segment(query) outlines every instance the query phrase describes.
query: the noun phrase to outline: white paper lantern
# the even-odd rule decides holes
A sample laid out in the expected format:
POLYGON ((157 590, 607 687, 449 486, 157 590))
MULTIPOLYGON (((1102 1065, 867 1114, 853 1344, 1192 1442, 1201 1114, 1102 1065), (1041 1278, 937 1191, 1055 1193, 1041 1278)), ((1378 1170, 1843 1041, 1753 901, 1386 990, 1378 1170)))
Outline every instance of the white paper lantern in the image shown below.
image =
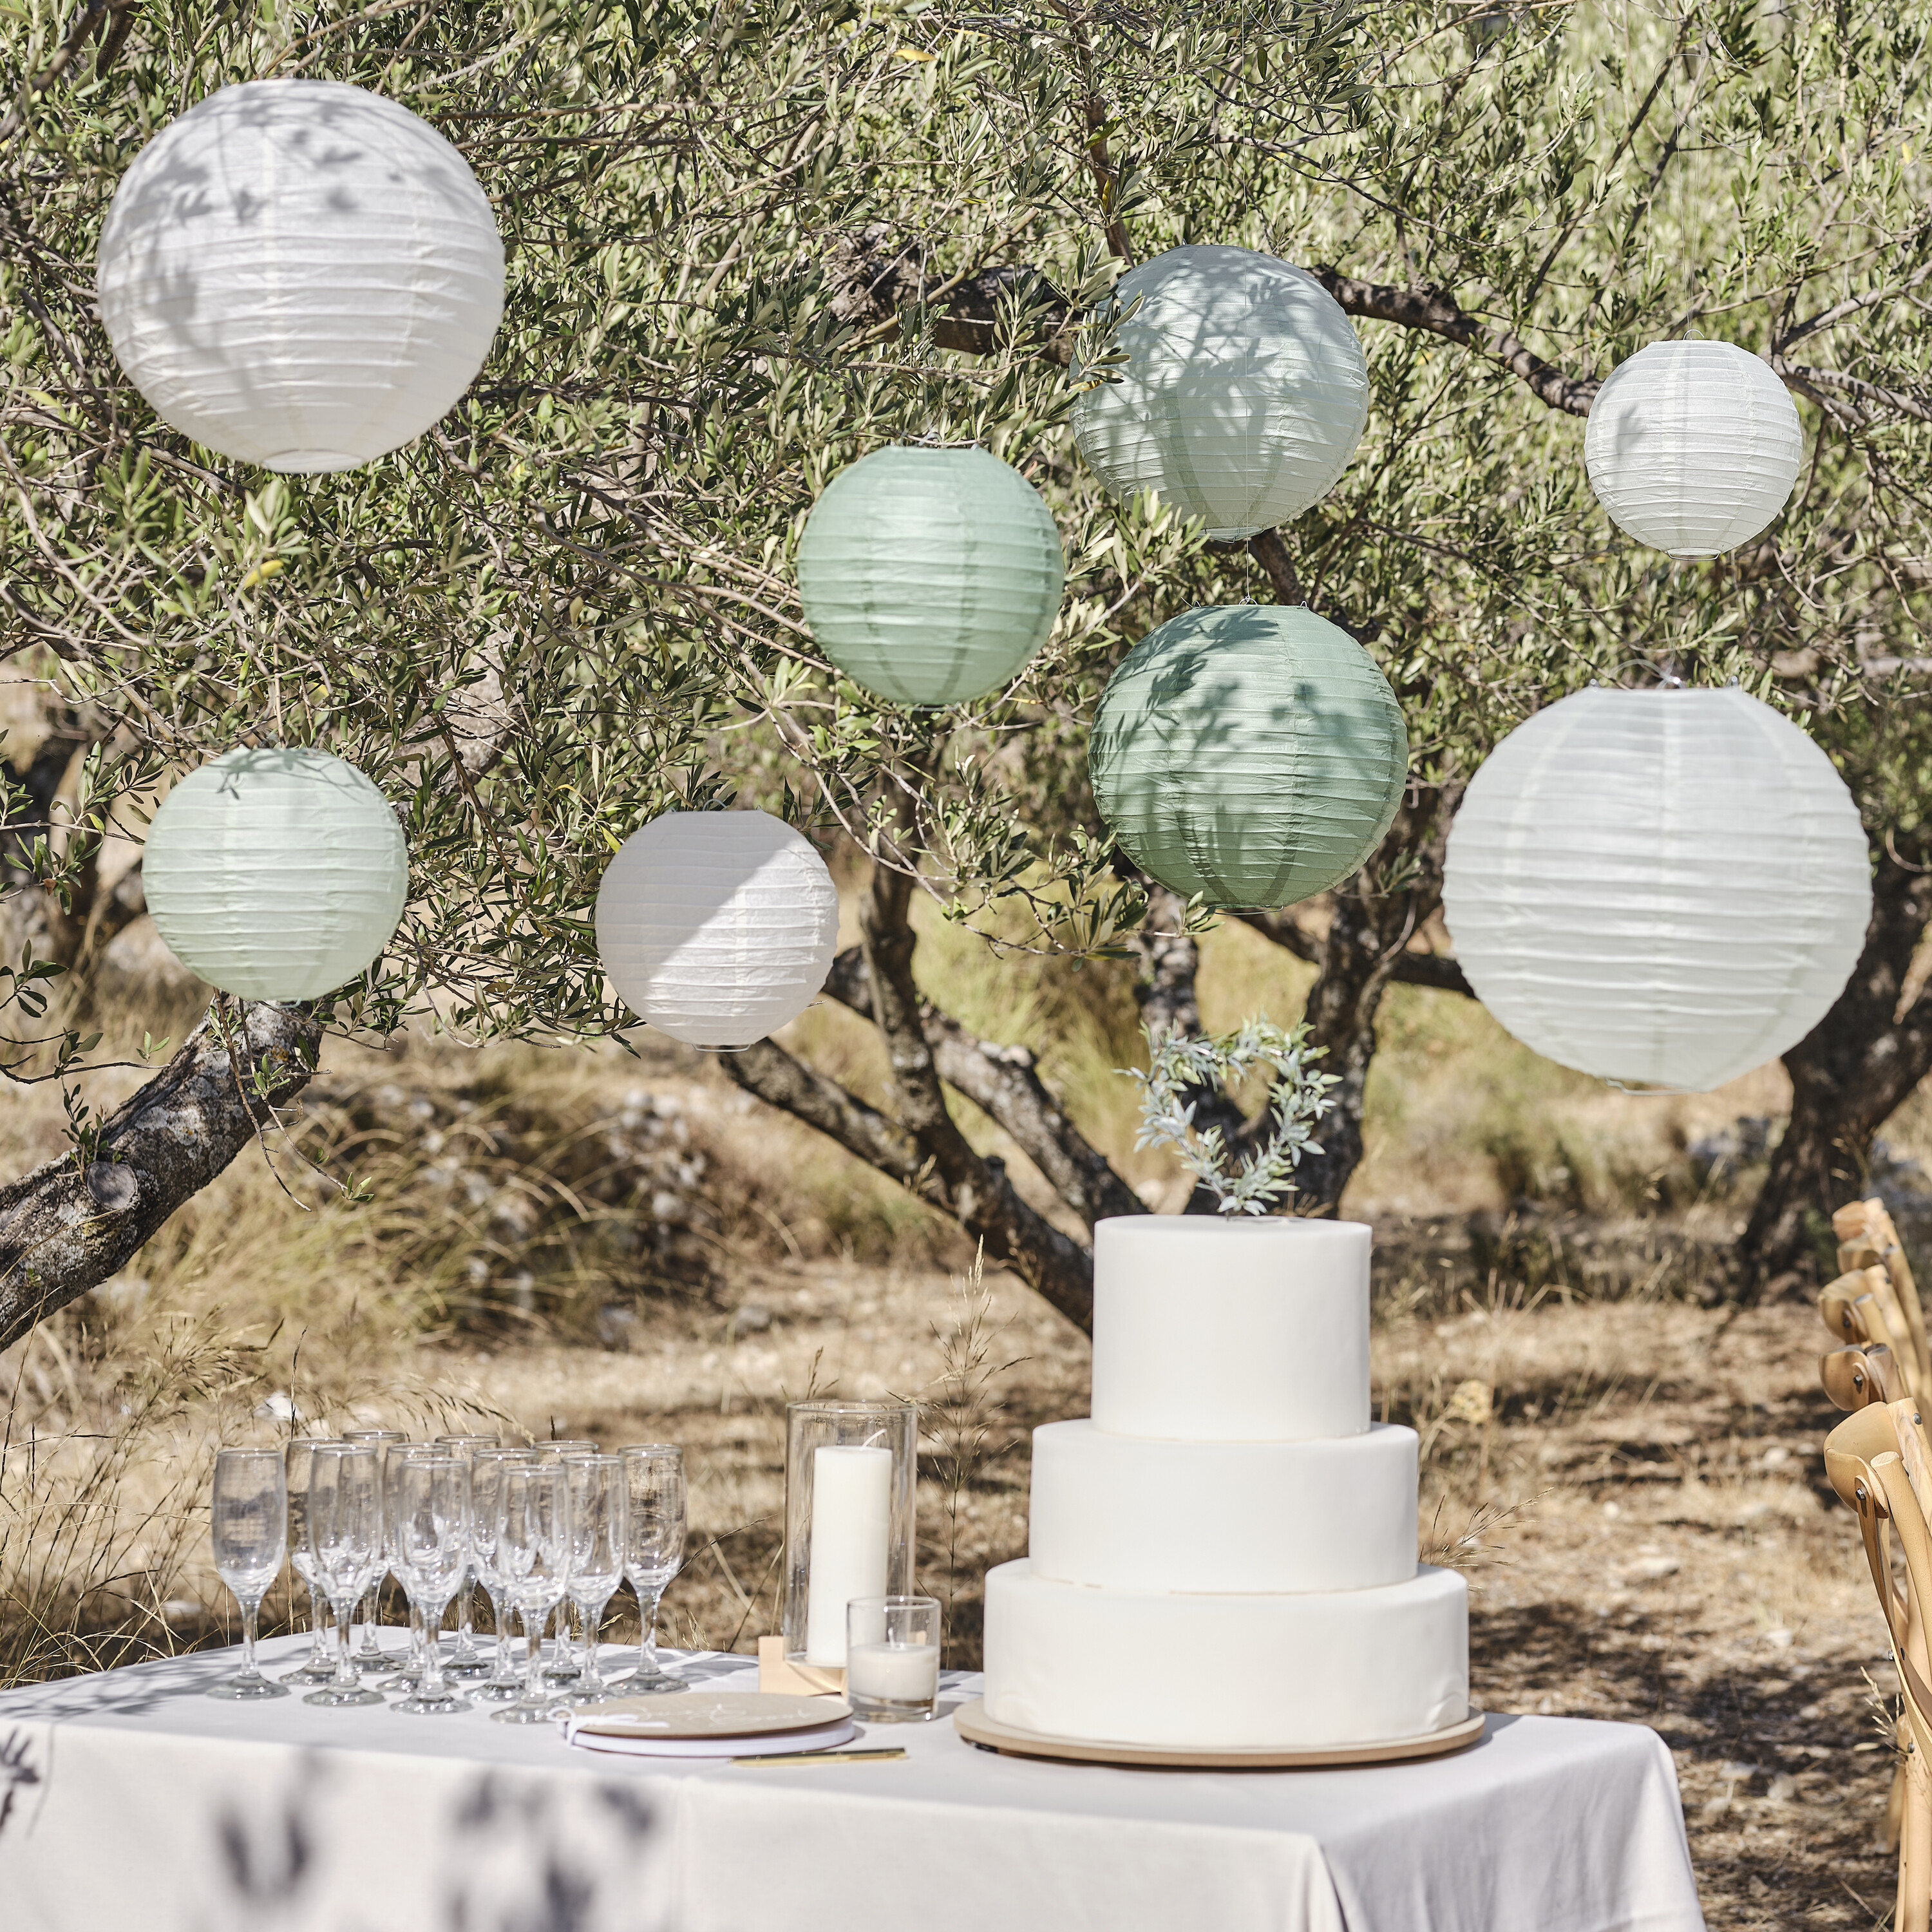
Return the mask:
POLYGON ((1836 999, 1862 948, 1871 905, 1868 845, 1855 802, 1828 757, 1798 726, 1740 690, 1591 689, 1538 713, 1505 739, 1474 776, 1454 822, 1445 862, 1444 911, 1459 961, 1483 1003, 1517 1039, 1559 1063, 1620 1083, 1699 1090, 1714 1088, 1780 1054, 1804 1036, 1836 999))
POLYGON ((408 855, 404 833, 388 800, 365 775, 343 760, 313 748, 234 750, 191 772, 172 789, 150 824, 142 872, 148 908, 163 938, 189 970, 220 989, 248 999, 290 1002, 317 998, 354 979, 382 953, 395 931, 407 898, 408 855))
POLYGON ((1072 421, 1081 452, 1116 496, 1151 488, 1188 516, 1205 518, 1216 539, 1240 539, 1297 518, 1330 490, 1346 467, 1366 425, 1370 388, 1365 358, 1349 319, 1334 298, 1306 272, 1276 258, 1226 245, 1194 245, 1172 249, 1126 274, 1115 292, 1124 310, 1138 298, 1138 310, 1119 325, 1115 339, 1127 358, 1120 380, 1084 390, 1075 402, 1072 421))
POLYGON ((626 842, 603 875, 595 912, 597 944, 604 968, 617 993, 639 1017, 686 1044, 701 1048, 739 1048, 761 1040, 801 1013, 822 988, 836 954, 838 916, 837 892, 821 857, 808 841, 782 820, 759 811, 668 813, 646 824, 626 842))
POLYGON ((428 124, 394 101, 342 82, 289 79, 223 87, 172 122, 141 150, 117 188, 101 236, 96 265, 100 311, 121 365, 159 415, 178 430, 222 454, 286 472, 330 471, 361 466, 418 437, 458 402, 483 364, 503 306, 503 254, 490 205, 462 155, 428 124))
POLYGON ((1716 556, 1754 538, 1769 526, 1787 502, 1802 462, 1804 442, 1798 412, 1789 393, 1766 362, 1735 344, 1710 340, 1654 342, 1616 367, 1595 395, 1586 426, 1585 452, 1588 480, 1613 522, 1639 542, 1683 559, 1716 556))

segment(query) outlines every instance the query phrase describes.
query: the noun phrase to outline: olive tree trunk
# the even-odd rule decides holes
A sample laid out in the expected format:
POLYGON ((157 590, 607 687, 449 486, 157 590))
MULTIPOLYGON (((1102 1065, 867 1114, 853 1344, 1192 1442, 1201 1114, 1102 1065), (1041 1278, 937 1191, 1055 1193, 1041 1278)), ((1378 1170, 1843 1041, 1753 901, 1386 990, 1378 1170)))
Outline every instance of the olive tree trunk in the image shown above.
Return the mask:
POLYGON ((114 1275, 179 1207, 220 1174, 253 1139, 274 1124, 274 1111, 308 1084, 320 1057, 320 1030, 305 1007, 218 1000, 172 1061, 110 1116, 86 1145, 0 1188, 0 1348, 12 1344, 46 1316, 114 1275))

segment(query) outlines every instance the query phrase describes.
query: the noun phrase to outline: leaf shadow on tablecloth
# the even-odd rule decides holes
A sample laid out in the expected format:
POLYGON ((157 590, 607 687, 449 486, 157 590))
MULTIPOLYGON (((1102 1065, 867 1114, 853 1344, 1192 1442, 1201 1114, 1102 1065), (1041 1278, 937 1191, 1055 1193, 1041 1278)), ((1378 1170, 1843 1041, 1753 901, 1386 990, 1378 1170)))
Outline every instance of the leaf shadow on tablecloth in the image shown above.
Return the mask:
MULTIPOLYGON (((397 1768, 434 1784, 427 1828, 388 1832, 372 1824, 368 1792, 349 1788, 371 1774, 368 1762, 310 1750, 244 1797, 230 1790, 214 1808, 209 1821, 214 1844, 207 1932, 286 1932, 323 1927, 364 1932, 597 1932, 656 1924, 648 1908, 656 1832, 652 1807, 640 1792, 620 1782, 592 1777, 561 1779, 518 1768, 481 1766, 452 1760, 397 1760, 397 1768)), ((424 1815, 400 1801, 394 1808, 399 1818, 424 1815)))

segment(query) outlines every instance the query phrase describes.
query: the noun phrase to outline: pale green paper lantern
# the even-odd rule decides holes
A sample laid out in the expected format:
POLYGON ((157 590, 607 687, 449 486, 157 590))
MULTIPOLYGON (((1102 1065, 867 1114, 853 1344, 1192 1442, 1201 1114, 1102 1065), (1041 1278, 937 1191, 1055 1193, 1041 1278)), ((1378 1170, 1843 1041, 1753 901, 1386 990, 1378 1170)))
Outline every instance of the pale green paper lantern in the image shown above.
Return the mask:
POLYGON ((816 641, 842 672, 871 692, 908 706, 936 708, 970 700, 1004 688, 1047 640, 1058 612, 1065 574, 1058 526, 1038 493, 1012 468, 981 448, 928 449, 897 446, 879 450, 839 472, 811 512, 800 546, 797 578, 806 616, 816 641))
POLYGON ((190 773, 172 789, 151 824, 142 867, 148 908, 162 938, 190 972, 222 990, 247 999, 289 1002, 314 999, 341 987, 379 958, 397 928, 407 898, 408 854, 404 834, 388 800, 365 775, 343 760, 314 748, 233 750, 190 773))
POLYGON ((1382 672, 1347 633, 1301 606, 1244 605, 1196 609, 1162 626, 1135 646, 1102 692, 1090 742, 1090 772, 1097 807, 1123 850, 1144 872, 1179 893, 1222 909, 1278 908, 1323 892, 1356 871, 1387 832, 1403 794, 1408 746, 1400 707, 1382 672))
POLYGON ((1215 539, 1243 539, 1300 516, 1336 485, 1366 426, 1370 389, 1365 357, 1347 314, 1308 272, 1276 258, 1230 246, 1196 244, 1169 250, 1124 275, 1114 292, 1123 314, 1114 338, 1126 360, 1078 395, 1072 418, 1081 453, 1118 497, 1151 488, 1185 515, 1204 519, 1215 539))

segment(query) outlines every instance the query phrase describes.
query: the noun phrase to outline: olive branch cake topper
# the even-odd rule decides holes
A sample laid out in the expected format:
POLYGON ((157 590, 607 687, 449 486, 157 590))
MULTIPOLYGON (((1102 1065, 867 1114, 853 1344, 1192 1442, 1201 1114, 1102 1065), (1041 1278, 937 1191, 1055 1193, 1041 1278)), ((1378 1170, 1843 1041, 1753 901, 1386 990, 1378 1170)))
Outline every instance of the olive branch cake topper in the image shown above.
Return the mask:
POLYGON ((1190 1039, 1169 1032, 1148 1033, 1149 1068, 1120 1070, 1142 1088, 1142 1126, 1136 1150, 1171 1146, 1185 1168, 1216 1196, 1220 1214, 1263 1216, 1296 1190, 1292 1174, 1304 1152, 1323 1150, 1311 1136, 1314 1126, 1330 1108, 1339 1078, 1313 1070, 1312 1063, 1325 1055, 1325 1048, 1308 1046, 1306 1022, 1286 1030, 1263 1018, 1251 1018, 1229 1034, 1190 1039), (1248 1152, 1232 1172, 1224 1135, 1218 1125, 1197 1131, 1193 1120, 1199 1100, 1183 1102, 1185 1094, 1204 1088, 1218 1093, 1264 1066, 1276 1075, 1270 1106, 1274 1124, 1267 1142, 1248 1152))

